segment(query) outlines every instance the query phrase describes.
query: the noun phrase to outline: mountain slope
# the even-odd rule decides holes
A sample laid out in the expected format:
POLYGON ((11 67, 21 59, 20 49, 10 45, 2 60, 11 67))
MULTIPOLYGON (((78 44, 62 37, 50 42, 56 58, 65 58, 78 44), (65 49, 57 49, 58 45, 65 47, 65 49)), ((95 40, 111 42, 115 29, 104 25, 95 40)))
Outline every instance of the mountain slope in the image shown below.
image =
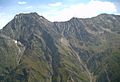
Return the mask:
POLYGON ((30 13, 26 14, 19 14, 15 16, 13 20, 8 23, 0 32, 0 54, 1 58, 0 67, 0 80, 3 82, 119 82, 120 80, 120 60, 119 62, 120 54, 120 16, 116 15, 103 14, 99 15, 96 17, 84 19, 76 18, 72 18, 71 20, 64 22, 51 22, 36 13, 30 13))

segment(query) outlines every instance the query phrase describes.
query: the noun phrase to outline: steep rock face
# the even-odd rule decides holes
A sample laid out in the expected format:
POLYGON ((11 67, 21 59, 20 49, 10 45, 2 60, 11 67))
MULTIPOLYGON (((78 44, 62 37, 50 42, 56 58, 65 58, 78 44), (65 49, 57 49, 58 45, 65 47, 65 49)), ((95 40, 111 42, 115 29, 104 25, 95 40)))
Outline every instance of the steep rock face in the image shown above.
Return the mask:
POLYGON ((51 22, 36 13, 31 13, 27 14, 20 14, 15 16, 13 20, 8 23, 0 32, 0 54, 1 58, 0 67, 0 80, 4 82, 119 82, 120 80, 120 60, 119 62, 120 54, 120 16, 115 15, 103 14, 99 15, 96 17, 84 19, 76 18, 72 18, 71 20, 64 22, 51 22))

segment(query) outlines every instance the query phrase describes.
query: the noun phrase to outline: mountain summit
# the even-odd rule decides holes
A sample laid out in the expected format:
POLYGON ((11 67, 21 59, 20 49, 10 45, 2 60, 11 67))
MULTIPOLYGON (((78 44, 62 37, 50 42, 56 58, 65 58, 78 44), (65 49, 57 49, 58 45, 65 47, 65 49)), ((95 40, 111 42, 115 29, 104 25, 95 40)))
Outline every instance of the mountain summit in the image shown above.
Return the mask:
POLYGON ((23 13, 15 16, 14 19, 9 22, 4 28, 0 30, 0 82, 120 82, 120 16, 118 15, 102 14, 92 18, 80 19, 82 18, 73 18, 68 21, 64 22, 51 22, 43 17, 44 16, 40 16, 36 13, 31 13, 23 14, 23 13))

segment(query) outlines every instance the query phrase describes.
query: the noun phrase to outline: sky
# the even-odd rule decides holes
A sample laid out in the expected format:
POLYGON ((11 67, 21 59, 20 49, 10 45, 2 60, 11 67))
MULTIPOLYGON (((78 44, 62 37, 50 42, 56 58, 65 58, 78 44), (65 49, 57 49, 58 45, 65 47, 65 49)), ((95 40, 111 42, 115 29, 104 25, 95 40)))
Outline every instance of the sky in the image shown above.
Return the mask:
POLYGON ((115 14, 120 15, 120 9, 119 4, 120 6, 120 0, 0 0, 0 29, 6 25, 9 21, 13 19, 16 14, 23 13, 37 12, 39 15, 43 16, 47 19, 53 22, 54 21, 66 21, 72 18, 73 17, 84 18, 88 18, 96 16, 102 13, 113 14, 115 14))

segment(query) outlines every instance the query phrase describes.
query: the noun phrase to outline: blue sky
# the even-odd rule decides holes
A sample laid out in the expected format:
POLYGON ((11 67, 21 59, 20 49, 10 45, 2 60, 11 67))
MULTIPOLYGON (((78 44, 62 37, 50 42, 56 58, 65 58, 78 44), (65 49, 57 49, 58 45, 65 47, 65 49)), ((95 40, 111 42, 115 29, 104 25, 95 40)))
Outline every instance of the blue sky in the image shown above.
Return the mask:
POLYGON ((120 8, 119 10, 120 0, 0 0, 0 28, 1 28, 7 24, 16 14, 21 13, 37 12, 38 14, 43 16, 49 20, 52 21, 64 21, 68 20, 73 17, 86 18, 95 16, 102 13, 115 14, 120 14, 120 8))

